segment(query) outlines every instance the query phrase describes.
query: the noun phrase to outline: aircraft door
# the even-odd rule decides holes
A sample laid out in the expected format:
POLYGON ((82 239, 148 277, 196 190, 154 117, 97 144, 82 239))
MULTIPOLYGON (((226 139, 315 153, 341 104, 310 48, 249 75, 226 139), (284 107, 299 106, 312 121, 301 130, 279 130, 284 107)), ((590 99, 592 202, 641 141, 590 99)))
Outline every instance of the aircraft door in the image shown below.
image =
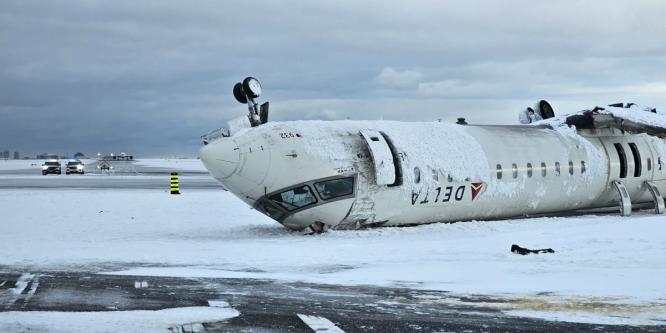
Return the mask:
POLYGON ((646 144, 649 146, 651 154, 651 161, 647 162, 650 168, 649 174, 653 180, 662 180, 666 179, 666 155, 663 154, 666 150, 662 147, 666 146, 666 139, 662 139, 653 137, 646 137, 646 144))
POLYGON ((393 154, 391 147, 382 133, 376 130, 365 129, 367 130, 361 130, 360 133, 369 148, 373 164, 376 181, 378 185, 390 185, 396 183, 397 176, 397 172, 393 154))

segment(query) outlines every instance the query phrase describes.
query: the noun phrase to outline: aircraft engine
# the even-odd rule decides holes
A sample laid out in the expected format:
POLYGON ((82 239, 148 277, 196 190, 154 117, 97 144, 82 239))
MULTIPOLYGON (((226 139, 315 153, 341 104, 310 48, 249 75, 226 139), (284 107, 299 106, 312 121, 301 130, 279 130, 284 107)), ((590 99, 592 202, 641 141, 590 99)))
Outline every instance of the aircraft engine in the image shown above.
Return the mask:
POLYGON ((543 119, 547 119, 551 118, 555 116, 554 111, 554 110, 550 104, 550 103, 545 100, 541 100, 535 104, 534 109, 535 113, 536 113, 543 119))
POLYGON ((539 120, 553 118, 554 116, 554 111, 550 103, 545 100, 540 100, 532 107, 528 107, 524 109, 519 112, 519 122, 522 124, 528 124, 539 120))

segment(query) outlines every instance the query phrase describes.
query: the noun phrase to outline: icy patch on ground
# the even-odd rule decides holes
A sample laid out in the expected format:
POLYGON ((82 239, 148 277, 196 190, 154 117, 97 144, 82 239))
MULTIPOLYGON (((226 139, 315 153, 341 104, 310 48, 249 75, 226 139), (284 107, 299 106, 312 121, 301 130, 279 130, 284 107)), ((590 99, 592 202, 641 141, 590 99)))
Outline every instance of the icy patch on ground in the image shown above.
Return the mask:
POLYGON ((487 309, 496 309, 508 315, 523 317, 529 317, 554 321, 564 321, 594 324, 615 325, 663 325, 666 320, 666 303, 639 303, 620 297, 598 296, 564 296, 548 293, 535 295, 526 295, 521 297, 503 296, 493 296, 489 301, 484 301, 488 296, 471 294, 448 294, 444 297, 434 294, 416 295, 415 297, 429 303, 440 304, 451 306, 475 306, 487 309))
POLYGON ((594 324, 615 325, 664 325, 665 318, 662 305, 660 308, 661 314, 653 314, 654 309, 640 309, 644 312, 639 312, 635 311, 630 308, 619 312, 603 309, 603 305, 598 311, 587 311, 574 309, 566 310, 544 310, 540 311, 528 310, 517 310, 505 311, 506 314, 521 317, 529 317, 553 321, 559 321, 594 324))
POLYGON ((49 312, 45 311, 9 312, 0 312, 0 330, 4 332, 99 332, 101 326, 105 332, 142 332, 146 333, 155 332, 169 332, 169 327, 180 326, 184 324, 220 321, 238 316, 239 312, 231 308, 213 307, 185 307, 180 308, 151 311, 142 310, 132 311, 84 312, 49 312))

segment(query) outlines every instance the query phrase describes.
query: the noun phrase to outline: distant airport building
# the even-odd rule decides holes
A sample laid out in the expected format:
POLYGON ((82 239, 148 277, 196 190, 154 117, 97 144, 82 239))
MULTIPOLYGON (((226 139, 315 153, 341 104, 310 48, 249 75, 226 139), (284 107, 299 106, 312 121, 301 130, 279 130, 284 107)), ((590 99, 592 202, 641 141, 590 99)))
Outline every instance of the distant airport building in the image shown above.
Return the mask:
POLYGON ((40 154, 36 155, 36 159, 59 159, 59 155, 55 154, 45 153, 40 154))
POLYGON ((133 159, 133 155, 129 155, 123 152, 118 155, 113 153, 103 156, 100 157, 100 160, 115 161, 132 161, 133 159))
POLYGON ((85 158, 85 155, 83 153, 79 152, 78 152, 73 155, 75 159, 80 159, 85 158))
POLYGON ((6 151, 3 151, 2 156, 5 160, 9 159, 10 153, 8 150, 4 150, 6 151))
POLYGON ((19 152, 18 151, 14 151, 13 158, 15 160, 19 160, 20 158, 19 152))

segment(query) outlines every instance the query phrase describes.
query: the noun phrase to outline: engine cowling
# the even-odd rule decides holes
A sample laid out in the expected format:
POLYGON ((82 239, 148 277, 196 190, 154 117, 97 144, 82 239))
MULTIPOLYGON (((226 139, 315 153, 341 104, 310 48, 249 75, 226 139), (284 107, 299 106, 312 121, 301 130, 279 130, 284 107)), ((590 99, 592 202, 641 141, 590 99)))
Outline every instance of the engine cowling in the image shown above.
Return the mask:
POLYGON ((554 110, 550 104, 550 103, 545 100, 540 100, 532 107, 528 107, 520 111, 519 116, 519 122, 522 124, 528 124, 539 120, 553 118, 555 114, 554 115, 554 110))
POLYGON ((553 118, 555 115, 554 110, 550 103, 545 100, 541 100, 535 104, 534 109, 535 113, 537 113, 542 119, 546 119, 553 118))

